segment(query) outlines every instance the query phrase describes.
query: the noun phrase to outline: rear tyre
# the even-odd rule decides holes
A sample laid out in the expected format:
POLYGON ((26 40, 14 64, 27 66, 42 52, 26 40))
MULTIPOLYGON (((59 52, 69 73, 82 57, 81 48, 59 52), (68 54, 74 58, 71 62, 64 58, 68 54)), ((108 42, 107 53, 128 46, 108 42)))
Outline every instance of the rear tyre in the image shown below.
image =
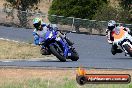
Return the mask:
POLYGON ((124 47, 125 49, 132 58, 132 48, 127 44, 125 44, 124 47))
POLYGON ((50 48, 51 51, 53 55, 55 55, 61 62, 65 62, 66 60, 67 59, 58 52, 57 51, 55 47, 55 45, 51 45, 50 48))
POLYGON ((77 61, 79 58, 79 56, 76 50, 74 48, 72 51, 72 54, 69 58, 73 61, 77 61))

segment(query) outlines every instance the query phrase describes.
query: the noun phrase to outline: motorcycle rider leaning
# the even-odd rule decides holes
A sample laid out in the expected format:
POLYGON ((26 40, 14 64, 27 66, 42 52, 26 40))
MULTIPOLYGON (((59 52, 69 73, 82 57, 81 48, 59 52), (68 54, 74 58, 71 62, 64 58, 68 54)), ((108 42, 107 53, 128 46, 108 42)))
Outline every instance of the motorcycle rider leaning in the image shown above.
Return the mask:
MULTIPOLYGON (((33 21, 33 25, 35 28, 33 32, 34 40, 35 45, 39 45, 43 42, 45 41, 41 41, 40 43, 41 37, 43 39, 45 35, 48 30, 53 30, 58 31, 58 36, 60 36, 60 37, 65 39, 69 45, 70 46, 74 45, 73 44, 68 38, 59 31, 56 25, 57 24, 47 24, 43 22, 41 18, 34 18, 33 21)), ((41 50, 40 51, 42 55, 50 55, 51 54, 47 48, 43 46, 41 46, 41 50)))
POLYGON ((108 28, 106 30, 106 35, 108 39, 108 41, 111 45, 112 44, 111 52, 114 56, 116 53, 122 53, 122 50, 117 48, 119 47, 118 46, 114 44, 114 46, 112 43, 114 40, 113 34, 118 30, 123 29, 125 31, 127 31, 131 36, 132 34, 132 32, 129 30, 130 29, 122 26, 117 26, 117 24, 114 20, 110 20, 108 23, 108 28))

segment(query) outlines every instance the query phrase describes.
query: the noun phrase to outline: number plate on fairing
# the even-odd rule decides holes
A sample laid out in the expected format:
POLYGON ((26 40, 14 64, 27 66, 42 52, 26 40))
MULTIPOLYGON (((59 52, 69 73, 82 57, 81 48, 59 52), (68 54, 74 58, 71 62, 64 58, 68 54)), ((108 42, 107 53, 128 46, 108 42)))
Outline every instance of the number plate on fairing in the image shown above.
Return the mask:
POLYGON ((71 56, 71 53, 68 53, 68 56, 71 56))

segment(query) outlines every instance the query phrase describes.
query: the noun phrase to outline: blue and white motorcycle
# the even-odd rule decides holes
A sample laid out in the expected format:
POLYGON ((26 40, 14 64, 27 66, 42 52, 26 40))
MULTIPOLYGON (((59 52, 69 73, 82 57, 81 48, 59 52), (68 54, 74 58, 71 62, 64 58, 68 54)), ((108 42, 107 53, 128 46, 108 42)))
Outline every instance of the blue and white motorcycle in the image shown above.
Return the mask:
POLYGON ((58 34, 58 31, 52 30, 53 31, 49 31, 51 30, 47 31, 45 35, 44 42, 42 44, 43 46, 48 48, 50 53, 51 53, 59 59, 60 61, 65 62, 67 58, 68 59, 71 59, 73 61, 77 61, 79 58, 79 56, 77 52, 73 46, 69 46, 69 45, 65 39, 60 37, 58 34))

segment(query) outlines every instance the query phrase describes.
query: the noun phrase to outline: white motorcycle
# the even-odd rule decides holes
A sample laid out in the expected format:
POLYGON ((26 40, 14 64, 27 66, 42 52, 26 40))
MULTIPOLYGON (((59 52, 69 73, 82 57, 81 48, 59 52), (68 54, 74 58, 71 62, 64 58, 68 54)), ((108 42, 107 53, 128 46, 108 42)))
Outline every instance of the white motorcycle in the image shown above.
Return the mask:
MULTIPOLYGON (((132 57, 132 36, 130 35, 128 30, 130 29, 125 30, 124 27, 119 27, 121 28, 117 28, 114 32, 113 34, 114 40, 112 43, 113 45, 117 45, 118 49, 123 50, 121 51, 125 52, 125 55, 132 57)), ((109 40, 108 36, 107 34, 108 42, 111 43, 109 40)))

